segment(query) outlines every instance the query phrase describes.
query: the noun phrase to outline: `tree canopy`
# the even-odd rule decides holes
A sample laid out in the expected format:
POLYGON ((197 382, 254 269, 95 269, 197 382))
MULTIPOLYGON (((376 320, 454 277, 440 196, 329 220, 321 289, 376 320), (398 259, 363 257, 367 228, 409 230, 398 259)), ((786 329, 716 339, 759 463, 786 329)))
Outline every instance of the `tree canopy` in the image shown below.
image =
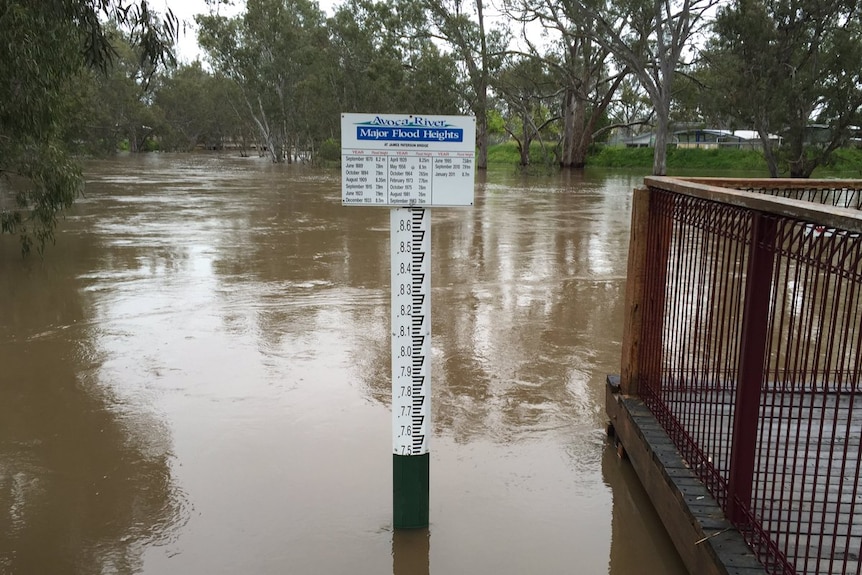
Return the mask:
POLYGON ((126 29, 133 42, 140 47, 140 60, 142 67, 154 68, 171 60, 170 43, 176 29, 176 20, 168 13, 165 18, 152 11, 145 0, 133 4, 120 0, 4 0, 0 7, 0 114, 0 232, 19 234, 25 253, 34 245, 40 251, 52 240, 57 217, 61 210, 70 206, 83 187, 80 168, 70 155, 64 141, 67 126, 83 103, 73 97, 80 94, 76 87, 77 81, 90 70, 107 71, 118 57, 113 42, 114 29, 111 22, 126 29))
POLYGON ((862 125, 862 6, 855 0, 739 0, 721 9, 715 22, 715 35, 708 54, 710 77, 718 93, 716 108, 735 120, 758 131, 764 144, 764 152, 771 175, 775 177, 785 170, 793 177, 809 177, 815 168, 828 160, 830 154, 849 139, 852 127, 862 125), (780 136, 782 144, 770 136, 780 136))

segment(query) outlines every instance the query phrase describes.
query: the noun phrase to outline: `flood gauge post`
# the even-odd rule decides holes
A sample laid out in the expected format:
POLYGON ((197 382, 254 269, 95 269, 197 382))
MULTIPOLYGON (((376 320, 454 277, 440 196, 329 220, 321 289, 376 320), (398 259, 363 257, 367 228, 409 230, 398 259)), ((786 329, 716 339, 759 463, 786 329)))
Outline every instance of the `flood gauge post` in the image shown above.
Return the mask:
POLYGON ((382 114, 342 114, 342 205, 390 207, 392 419, 393 487, 393 526, 397 528, 428 528, 430 501, 431 369, 431 226, 429 207, 473 206, 475 169, 475 118, 470 116, 433 116, 382 114))
POLYGON ((391 302, 393 476, 393 503, 394 523, 396 527, 428 527, 430 455, 427 445, 431 430, 430 395, 431 317, 430 268, 430 211, 421 208, 392 208, 390 218, 391 228, 391 302))

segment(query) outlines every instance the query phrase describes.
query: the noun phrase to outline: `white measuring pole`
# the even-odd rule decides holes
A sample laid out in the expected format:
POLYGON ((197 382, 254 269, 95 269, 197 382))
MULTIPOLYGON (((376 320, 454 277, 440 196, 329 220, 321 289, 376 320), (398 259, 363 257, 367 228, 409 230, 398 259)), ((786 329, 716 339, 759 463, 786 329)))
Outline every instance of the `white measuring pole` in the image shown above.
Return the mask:
POLYGON ((429 440, 431 432, 430 385, 431 334, 430 259, 431 240, 430 211, 423 208, 392 208, 391 213, 391 279, 393 470, 394 527, 398 528, 427 527, 429 507, 429 440))

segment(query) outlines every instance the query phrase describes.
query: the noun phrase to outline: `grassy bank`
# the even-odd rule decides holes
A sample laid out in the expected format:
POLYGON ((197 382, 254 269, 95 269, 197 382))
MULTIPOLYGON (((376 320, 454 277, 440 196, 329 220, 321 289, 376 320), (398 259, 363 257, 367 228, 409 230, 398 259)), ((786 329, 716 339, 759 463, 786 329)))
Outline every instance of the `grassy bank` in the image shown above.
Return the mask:
MULTIPOLYGON (((688 173, 692 171, 705 173, 742 172, 768 177, 768 170, 761 151, 757 150, 729 149, 692 149, 672 148, 668 150, 667 165, 669 173, 688 173)), ((642 148, 601 147, 587 157, 587 166, 613 168, 636 168, 650 170, 653 162, 653 148, 642 148)), ((817 168, 812 176, 823 178, 834 177, 857 178, 862 177, 862 149, 843 149, 836 151, 830 165, 817 168)), ((489 165, 505 164, 515 166, 520 161, 516 144, 509 142, 489 147, 488 156, 489 165)), ((535 144, 531 147, 531 158, 534 166, 554 165, 554 157, 545 158, 539 145, 535 144)))
MULTIPOLYGON (((488 163, 492 165, 518 165, 520 158, 517 146, 514 142, 505 142, 505 143, 489 146, 488 151, 488 163)), ((541 165, 546 163, 541 146, 535 142, 530 148, 531 156, 531 160, 534 165, 541 165)), ((552 152, 553 146, 548 145, 550 163, 554 163, 552 152)))

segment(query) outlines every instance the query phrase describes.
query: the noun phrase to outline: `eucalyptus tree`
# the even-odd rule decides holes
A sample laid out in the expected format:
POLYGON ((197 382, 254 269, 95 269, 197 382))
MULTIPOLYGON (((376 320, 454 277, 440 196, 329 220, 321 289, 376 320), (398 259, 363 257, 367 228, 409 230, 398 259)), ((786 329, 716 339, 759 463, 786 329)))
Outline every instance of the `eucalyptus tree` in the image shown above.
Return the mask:
POLYGON ((607 62, 609 55, 608 50, 592 42, 589 38, 579 34, 574 36, 564 36, 564 63, 558 68, 560 77, 564 78, 566 88, 562 105, 564 121, 562 144, 561 166, 565 168, 581 168, 585 166, 588 149, 598 134, 599 127, 622 82, 629 73, 626 67, 616 68, 608 67, 607 62))
MULTIPOLYGON (((559 120, 556 103, 559 99, 559 89, 558 84, 545 66, 528 57, 518 56, 511 58, 494 79, 493 90, 506 109, 504 129, 516 143, 520 155, 519 165, 526 166, 531 164, 530 148, 533 141, 538 140, 544 152, 545 158, 552 156, 543 135, 559 120)), ((558 137, 553 137, 554 149, 558 137)))
POLYGON ((461 0, 422 0, 422 4, 430 11, 436 27, 437 34, 450 45, 457 60, 463 63, 465 82, 464 97, 471 112, 476 116, 477 169, 487 169, 487 164, 489 96, 488 92, 492 76, 498 71, 507 48, 509 36, 508 31, 501 28, 491 28, 486 25, 484 0, 476 0, 466 3, 461 0))
POLYGON ((626 136, 633 136, 641 134, 653 124, 654 109, 648 96, 641 90, 637 80, 630 75, 624 79, 607 111, 610 124, 607 128, 617 128, 626 136))
POLYGON ((628 68, 614 64, 611 52, 592 38, 591 30, 595 25, 586 17, 572 18, 573 14, 557 2, 506 0, 506 12, 521 25, 521 42, 530 56, 555 70, 561 86, 561 112, 563 124, 560 164, 563 168, 584 168, 587 151, 620 85, 628 74, 628 68), (544 45, 539 45, 534 39, 536 25, 543 28, 544 45), (546 38, 554 38, 550 43, 546 38))
POLYGON ((309 110, 317 106, 327 94, 321 93, 328 64, 328 40, 324 14, 314 0, 247 0, 245 12, 233 18, 212 14, 197 16, 199 42, 214 69, 234 81, 240 89, 243 104, 249 112, 265 148, 274 162, 291 161, 291 148, 300 144, 300 138, 309 134, 313 127, 309 125, 309 110))
POLYGON ((430 34, 428 15, 421 4, 410 0, 349 0, 338 8, 329 21, 329 29, 332 57, 338 64, 330 69, 332 85, 340 111, 349 112, 365 111, 386 113, 407 112, 454 114, 459 111, 459 99, 457 89, 457 65, 452 55, 443 53, 434 42, 430 34))
POLYGON ((59 213, 72 205, 83 186, 80 167, 68 153, 63 139, 70 137, 69 124, 81 102, 73 99, 86 96, 86 91, 75 88, 88 69, 106 70, 116 56, 107 22, 113 21, 128 32, 132 43, 142 48, 139 54, 143 66, 162 65, 172 60, 171 46, 176 34, 176 19, 169 13, 164 17, 151 10, 146 0, 135 2, 122 0, 5 0, 0 15, 0 121, 0 218, 0 233, 18 234, 25 254, 35 244, 40 252, 53 237, 59 213))
POLYGON ((235 83, 218 74, 213 74, 204 69, 198 60, 190 64, 181 66, 165 77, 156 93, 154 102, 164 118, 159 136, 160 149, 188 151, 200 145, 210 149, 219 149, 229 141, 240 142, 242 138, 242 124, 248 120, 244 107, 236 108, 233 103, 239 100, 238 88, 235 83))
POLYGON ((666 157, 674 79, 679 70, 689 65, 687 58, 697 53, 696 39, 719 0, 520 0, 524 10, 542 11, 549 14, 558 14, 556 18, 570 22, 584 23, 577 31, 616 59, 621 69, 628 69, 638 80, 642 88, 648 95, 655 111, 656 128, 653 173, 660 176, 666 173, 666 157))
POLYGON ((79 72, 72 84, 66 98, 70 104, 71 112, 64 123, 63 140, 69 148, 79 154, 111 154, 122 148, 134 152, 145 151, 153 148, 164 121, 161 110, 154 102, 154 95, 160 86, 165 73, 174 66, 165 66, 142 58, 141 47, 133 45, 129 33, 117 27, 115 22, 108 21, 105 26, 113 56, 102 70, 84 69, 79 72))
POLYGON ((848 140, 853 126, 862 124, 862 7, 857 0, 738 0, 719 11, 715 24, 716 37, 708 52, 710 71, 719 110, 755 128, 760 136, 770 173, 775 178, 785 168, 792 177, 809 177, 816 167, 828 161, 831 154, 848 140), (779 146, 774 139, 775 134, 781 136, 783 144, 779 146))
POLYGON ((93 127, 100 131, 104 145, 112 146, 111 151, 116 150, 119 145, 126 143, 130 152, 140 152, 148 149, 147 145, 159 128, 163 120, 160 111, 154 104, 154 94, 161 81, 162 68, 154 63, 140 57, 141 48, 132 44, 130 38, 120 30, 114 29, 112 36, 112 47, 116 55, 103 74, 95 75, 96 87, 95 98, 86 104, 92 110, 96 122, 93 127))
POLYGON ((196 61, 189 65, 181 65, 164 79, 155 95, 155 104, 161 109, 165 119, 164 126, 160 134, 160 148, 164 150, 173 150, 188 151, 194 149, 201 141, 210 120, 216 117, 209 98, 208 81, 210 76, 202 67, 200 62, 196 61))

